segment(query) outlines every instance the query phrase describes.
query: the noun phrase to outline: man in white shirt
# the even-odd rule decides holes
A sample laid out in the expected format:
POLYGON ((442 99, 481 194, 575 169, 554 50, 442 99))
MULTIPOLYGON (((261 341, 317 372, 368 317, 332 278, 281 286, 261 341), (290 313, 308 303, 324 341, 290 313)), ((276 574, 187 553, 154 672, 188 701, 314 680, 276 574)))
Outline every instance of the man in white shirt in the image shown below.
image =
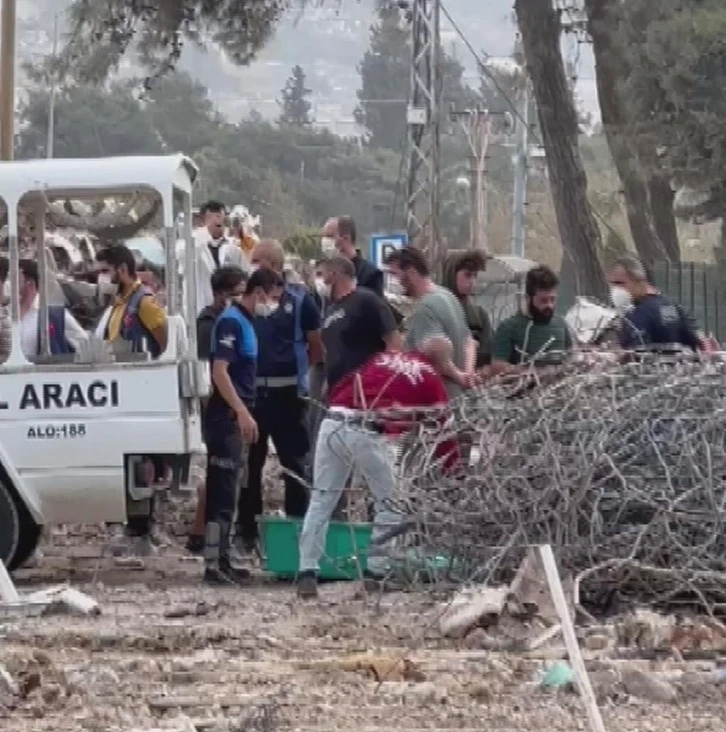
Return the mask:
MULTIPOLYGON (((225 227, 226 207, 219 201, 209 201, 201 207, 200 211, 203 216, 204 225, 194 230, 193 234, 197 256, 196 266, 197 306, 197 314, 214 303, 214 296, 210 287, 211 275, 221 266, 235 266, 247 271, 248 267, 240 246, 225 235, 225 227)), ((185 270, 184 241, 177 244, 177 257, 180 278, 185 279, 185 270)))
MULTIPOLYGON (((39 274, 37 262, 29 259, 20 259, 19 266, 20 332, 22 349, 26 358, 34 358, 40 355, 40 321, 39 274)), ((80 343, 88 340, 88 334, 65 307, 49 305, 49 338, 51 355, 69 354, 77 350, 80 343)))

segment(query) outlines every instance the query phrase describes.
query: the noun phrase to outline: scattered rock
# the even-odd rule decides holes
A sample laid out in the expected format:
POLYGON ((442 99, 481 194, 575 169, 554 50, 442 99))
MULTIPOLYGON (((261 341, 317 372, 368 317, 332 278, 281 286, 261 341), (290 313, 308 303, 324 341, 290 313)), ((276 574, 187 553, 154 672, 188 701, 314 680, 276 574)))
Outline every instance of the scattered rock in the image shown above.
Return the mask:
POLYGON ((4 666, 0 665, 0 689, 7 693, 16 696, 20 694, 20 690, 11 675, 4 666))
POLYGON ((609 636, 602 634, 594 634, 592 635, 587 635, 584 640, 585 649, 592 651, 601 651, 606 650, 611 646, 612 642, 609 636))
POLYGON ((664 679, 659 678, 655 674, 643 671, 639 669, 625 669, 622 673, 621 680, 625 691, 632 696, 654 702, 671 703, 677 700, 678 694, 674 686, 664 679))

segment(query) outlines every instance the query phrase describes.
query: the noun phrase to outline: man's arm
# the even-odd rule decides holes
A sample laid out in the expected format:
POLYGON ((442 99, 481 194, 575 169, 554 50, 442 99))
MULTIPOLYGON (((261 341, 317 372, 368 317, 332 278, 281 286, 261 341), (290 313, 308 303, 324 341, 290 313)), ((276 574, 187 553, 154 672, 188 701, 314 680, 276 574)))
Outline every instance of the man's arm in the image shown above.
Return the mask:
POLYGON ((386 346, 386 350, 390 352, 399 352, 403 350, 403 342, 392 311, 387 302, 379 297, 369 297, 366 301, 367 307, 364 313, 364 321, 374 323, 380 335, 386 346))
POLYGON ((64 309, 64 318, 65 322, 64 326, 65 332, 65 337, 68 344, 75 350, 77 350, 80 344, 88 340, 88 334, 82 327, 68 309, 64 309))
POLYGON ((440 374, 460 384, 464 384, 466 372, 458 368, 453 360, 453 346, 442 330, 439 321, 427 307, 419 307, 412 316, 409 325, 409 333, 414 350, 419 351, 431 359, 440 374))
POLYGON ((218 392, 230 408, 237 414, 248 412, 246 405, 239 397, 229 375, 229 370, 230 363, 222 358, 216 357, 213 363, 212 370, 212 381, 218 392))
POLYGON ((205 361, 209 360, 211 356, 213 330, 215 321, 211 318, 205 318, 197 319, 197 336, 198 358, 205 361))
MULTIPOLYGON (((239 360, 238 345, 244 336, 239 324, 231 318, 223 318, 217 321, 212 344, 212 381, 217 391, 226 403, 234 412, 239 422, 247 422, 255 434, 257 429, 248 408, 240 398, 229 374, 229 366, 239 360)), ((252 434, 246 436, 243 431, 243 436, 250 442, 256 442, 256 437, 252 434)))
POLYGON ((492 342, 492 363, 490 369, 491 376, 495 376, 513 370, 514 366, 510 363, 513 347, 511 325, 509 321, 505 319, 496 329, 492 342))
POLYGON ((324 353, 321 334, 321 317, 320 310, 316 304, 311 294, 306 293, 302 299, 301 304, 301 326, 306 338, 308 349, 308 357, 310 365, 322 363, 324 359, 324 353))
POLYGON ((159 347, 161 354, 167 349, 168 338, 167 316, 164 310, 152 296, 147 296, 142 298, 139 304, 138 317, 144 327, 149 331, 159 347))
POLYGON ((472 336, 469 336, 465 346, 465 364, 464 373, 470 374, 474 372, 476 366, 478 343, 472 336))
POLYGON ((366 286, 380 297, 384 299, 384 274, 379 268, 373 268, 367 282, 366 286))

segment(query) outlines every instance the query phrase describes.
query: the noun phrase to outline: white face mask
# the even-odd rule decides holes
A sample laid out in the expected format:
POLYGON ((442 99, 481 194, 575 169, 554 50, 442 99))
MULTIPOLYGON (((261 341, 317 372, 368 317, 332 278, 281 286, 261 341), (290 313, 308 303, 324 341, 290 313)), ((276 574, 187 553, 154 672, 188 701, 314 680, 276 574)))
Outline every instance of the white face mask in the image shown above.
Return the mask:
POLYGON ((317 277, 315 280, 315 287, 317 294, 321 297, 325 298, 329 298, 331 289, 329 285, 325 283, 324 279, 321 277, 317 277))
POLYGON ((255 307, 255 315, 261 317, 268 317, 275 313, 279 307, 279 303, 275 302, 269 302, 265 303, 257 303, 255 307))
POLYGON ((336 240, 334 237, 324 236, 321 239, 321 248, 324 254, 328 255, 336 251, 336 240))
POLYGON ((632 297, 628 290, 621 286, 612 286, 610 289, 610 298, 613 305, 618 311, 623 312, 627 311, 632 305, 632 297))

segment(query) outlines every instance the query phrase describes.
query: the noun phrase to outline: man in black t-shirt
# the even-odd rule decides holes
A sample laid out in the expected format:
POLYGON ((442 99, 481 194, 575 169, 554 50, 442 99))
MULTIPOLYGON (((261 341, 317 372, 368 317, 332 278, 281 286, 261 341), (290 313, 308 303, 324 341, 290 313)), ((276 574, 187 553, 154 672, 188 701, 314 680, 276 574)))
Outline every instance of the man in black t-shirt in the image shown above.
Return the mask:
POLYGON ((324 279, 330 294, 330 299, 322 329, 322 339, 326 354, 325 366, 329 397, 344 377, 358 369, 374 354, 387 350, 401 350, 401 337, 390 309, 384 301, 368 289, 356 287, 356 275, 353 263, 344 256, 335 256, 324 263, 324 279))

